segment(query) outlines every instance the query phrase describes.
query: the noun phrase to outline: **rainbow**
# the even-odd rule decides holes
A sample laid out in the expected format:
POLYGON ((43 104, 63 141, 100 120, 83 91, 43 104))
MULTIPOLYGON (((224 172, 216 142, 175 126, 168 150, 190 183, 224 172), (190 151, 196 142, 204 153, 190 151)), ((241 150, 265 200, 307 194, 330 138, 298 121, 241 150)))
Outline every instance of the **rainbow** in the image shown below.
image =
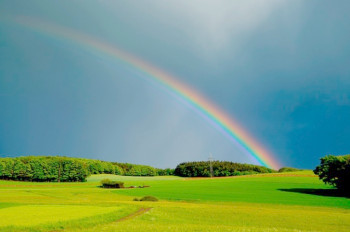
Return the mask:
POLYGON ((68 28, 31 18, 25 18, 21 17, 13 20, 17 24, 40 33, 60 39, 68 40, 86 48, 90 49, 117 59, 127 65, 142 72, 147 79, 157 83, 171 93, 182 100, 193 109, 217 128, 227 137, 239 146, 247 154, 254 160, 263 165, 277 170, 281 166, 271 154, 264 148, 238 124, 235 120, 222 110, 215 105, 194 89, 185 84, 178 79, 145 61, 112 45, 86 34, 84 34, 68 28))

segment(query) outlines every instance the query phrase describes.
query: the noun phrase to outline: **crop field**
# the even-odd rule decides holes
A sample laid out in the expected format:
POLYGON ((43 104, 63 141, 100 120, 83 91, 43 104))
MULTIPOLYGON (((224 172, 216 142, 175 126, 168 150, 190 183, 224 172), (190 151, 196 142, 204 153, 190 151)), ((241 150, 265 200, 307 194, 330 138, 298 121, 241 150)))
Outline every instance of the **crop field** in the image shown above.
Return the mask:
POLYGON ((183 178, 170 176, 166 177, 131 177, 111 175, 94 175, 88 178, 88 182, 78 183, 43 183, 8 181, 0 181, 0 231, 153 231, 303 231, 350 231, 350 199, 339 195, 329 186, 324 185, 310 170, 290 173, 267 174, 222 178, 183 178), (148 188, 119 189, 104 189, 99 187, 100 181, 105 178, 123 181, 126 186, 139 186, 148 185, 148 188), (159 198, 159 202, 146 202, 132 201, 136 197, 143 197, 149 195, 159 198))

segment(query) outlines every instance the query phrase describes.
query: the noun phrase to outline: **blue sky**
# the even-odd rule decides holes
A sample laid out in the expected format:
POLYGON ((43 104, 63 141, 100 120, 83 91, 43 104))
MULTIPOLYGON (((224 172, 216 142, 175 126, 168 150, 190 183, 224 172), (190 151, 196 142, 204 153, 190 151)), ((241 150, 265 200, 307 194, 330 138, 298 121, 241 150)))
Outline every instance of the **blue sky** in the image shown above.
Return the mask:
POLYGON ((215 159, 250 163, 254 161, 224 136, 189 108, 164 91, 142 80, 143 74, 105 56, 93 53, 73 43, 43 35, 18 25, 13 21, 17 17, 30 17, 67 27, 100 38, 137 56, 174 75, 200 92, 238 120, 242 126, 272 153, 283 165, 304 168, 313 168, 325 154, 350 154, 350 58, 349 1, 339 1, 293 0, 191 1, 62 1, 58 2, 40 1, 12 1, 0 1, 0 156, 29 155, 62 155, 95 158, 105 160, 148 164, 160 167, 174 167, 178 162, 194 160, 206 160, 211 152, 215 159))

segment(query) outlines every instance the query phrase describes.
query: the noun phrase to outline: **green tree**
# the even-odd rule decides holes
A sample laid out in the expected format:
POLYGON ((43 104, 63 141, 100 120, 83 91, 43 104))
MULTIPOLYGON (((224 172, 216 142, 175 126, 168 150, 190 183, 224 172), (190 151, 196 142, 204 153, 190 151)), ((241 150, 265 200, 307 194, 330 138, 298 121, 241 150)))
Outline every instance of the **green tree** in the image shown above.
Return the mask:
POLYGON ((329 155, 322 158, 321 157, 321 161, 320 165, 315 168, 314 173, 319 176, 319 177, 322 181, 326 183, 334 186, 343 191, 350 193, 350 155, 339 156, 329 155))

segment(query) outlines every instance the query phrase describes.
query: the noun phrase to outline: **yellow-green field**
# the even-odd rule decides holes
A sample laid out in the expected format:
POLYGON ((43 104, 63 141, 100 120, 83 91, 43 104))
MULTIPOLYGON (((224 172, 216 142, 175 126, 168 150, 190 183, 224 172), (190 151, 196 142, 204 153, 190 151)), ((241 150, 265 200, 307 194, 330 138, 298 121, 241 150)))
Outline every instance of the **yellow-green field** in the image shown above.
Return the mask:
POLYGON ((350 199, 345 197, 337 196, 331 187, 324 185, 310 170, 292 173, 256 175, 227 178, 209 178, 193 179, 174 177, 132 177, 105 175, 99 175, 91 176, 86 183, 40 183, 5 181, 0 181, 0 231, 150 231, 154 232, 159 231, 350 231, 350 199), (122 180, 128 185, 149 185, 152 187, 137 189, 103 189, 98 187, 100 180, 107 177, 116 180, 122 180), (150 194, 159 198, 160 202, 137 202, 132 199, 150 194))

